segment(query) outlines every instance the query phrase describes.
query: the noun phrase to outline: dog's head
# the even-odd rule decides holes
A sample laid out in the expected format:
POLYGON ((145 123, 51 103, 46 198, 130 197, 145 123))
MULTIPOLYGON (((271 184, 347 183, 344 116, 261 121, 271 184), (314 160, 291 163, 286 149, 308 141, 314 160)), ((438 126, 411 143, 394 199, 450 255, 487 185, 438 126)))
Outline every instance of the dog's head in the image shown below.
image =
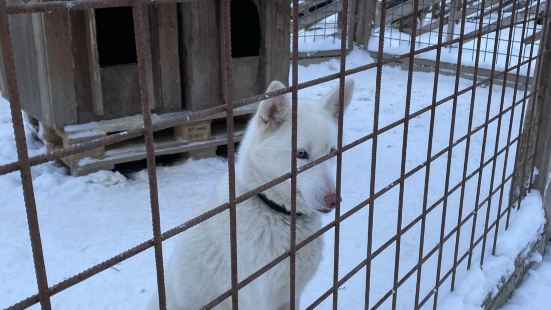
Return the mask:
MULTIPOLYGON (((292 130, 291 113, 292 108, 290 96, 286 95, 270 98, 261 102, 257 112, 250 124, 241 148, 240 155, 247 157, 245 165, 254 166, 251 171, 255 180, 265 183, 290 171, 292 150, 291 137, 292 130)), ((335 150, 337 146, 337 124, 339 109, 339 88, 337 87, 319 101, 306 101, 299 99, 298 103, 297 126, 297 166, 300 167, 325 155, 335 150)), ((335 187, 336 170, 335 165, 335 156, 333 158, 299 174, 297 178, 297 212, 310 213, 314 210, 325 213, 330 212, 336 205, 338 199, 335 187)), ((291 182, 288 180, 265 192, 268 197, 290 209, 291 201, 291 182)), ((344 110, 351 101, 354 85, 353 80, 347 80, 345 85, 344 100, 344 110)), ((268 88, 267 93, 285 87, 281 82, 273 81, 268 88)))

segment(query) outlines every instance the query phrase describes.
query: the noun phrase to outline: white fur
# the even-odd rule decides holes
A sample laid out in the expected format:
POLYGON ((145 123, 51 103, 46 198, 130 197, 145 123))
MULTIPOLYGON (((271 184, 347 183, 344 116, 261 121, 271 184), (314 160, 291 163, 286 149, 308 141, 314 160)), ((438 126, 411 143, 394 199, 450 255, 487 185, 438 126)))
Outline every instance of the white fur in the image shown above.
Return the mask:
MULTIPOLYGON (((176 246, 165 271, 167 303, 169 310, 198 309, 231 288, 229 225, 229 213, 225 211, 179 235, 176 246)), ((264 100, 248 126, 238 154, 236 169, 236 192, 238 196, 290 171, 291 167, 291 105, 288 95, 264 100)), ((241 281, 277 257, 290 249, 290 216, 270 210, 257 196, 237 205, 237 245, 238 281, 241 281)), ((328 153, 336 147, 337 135, 338 87, 323 102, 298 101, 298 148, 309 152, 309 159, 297 159, 299 167, 328 153)), ((297 242, 300 242, 321 228, 321 215, 318 211, 327 212, 331 209, 324 200, 325 196, 335 191, 335 170, 332 163, 325 162, 300 174, 297 179, 297 212, 304 213, 297 218, 297 242)), ((290 271, 289 260, 287 259, 239 291, 239 309, 289 309, 289 279, 290 271)), ((296 258, 296 305, 302 291, 317 269, 321 259, 323 243, 320 237, 298 251, 296 258)), ((288 180, 264 192, 268 198, 289 208, 291 204, 290 189, 292 184, 288 180)), ((214 191, 210 207, 218 206, 228 201, 227 175, 214 191)), ((345 108, 350 101, 353 89, 353 81, 349 80, 345 88, 345 108)), ((231 309, 231 297, 222 302, 216 309, 231 309)), ((279 89, 284 86, 279 82, 272 82, 267 91, 279 89)), ((158 309, 158 296, 150 301, 149 309, 158 309)), ((205 188, 205 194, 210 194, 211 190, 205 188)))

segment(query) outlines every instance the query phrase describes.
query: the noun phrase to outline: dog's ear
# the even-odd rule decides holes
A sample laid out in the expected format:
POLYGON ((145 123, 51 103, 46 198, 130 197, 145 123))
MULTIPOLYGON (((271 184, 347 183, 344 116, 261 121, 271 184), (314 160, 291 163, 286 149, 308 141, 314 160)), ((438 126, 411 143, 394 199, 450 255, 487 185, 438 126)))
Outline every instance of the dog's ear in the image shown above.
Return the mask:
MULTIPOLYGON (((264 100, 260 103, 258 115, 260 123, 267 126, 273 130, 280 126, 284 122, 289 118, 290 108, 290 103, 287 93, 286 94, 275 97, 264 100)), ((285 88, 284 84, 278 81, 273 81, 269 86, 266 92, 270 92, 276 90, 285 88)))
MULTIPOLYGON (((339 113, 339 86, 332 90, 323 104, 323 107, 338 119, 339 113)), ((353 94, 354 86, 354 80, 350 79, 345 80, 344 93, 344 110, 345 112, 351 100, 353 94)))

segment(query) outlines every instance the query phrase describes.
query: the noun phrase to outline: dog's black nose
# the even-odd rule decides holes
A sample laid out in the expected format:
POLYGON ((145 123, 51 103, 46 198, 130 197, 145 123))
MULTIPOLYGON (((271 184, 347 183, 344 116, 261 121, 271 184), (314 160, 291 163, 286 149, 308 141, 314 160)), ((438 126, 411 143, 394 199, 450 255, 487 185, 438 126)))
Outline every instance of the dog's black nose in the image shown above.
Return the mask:
POLYGON ((327 194, 324 199, 327 207, 331 209, 333 209, 336 207, 337 203, 337 198, 339 203, 341 201, 341 197, 337 197, 337 194, 333 192, 328 194, 327 194))

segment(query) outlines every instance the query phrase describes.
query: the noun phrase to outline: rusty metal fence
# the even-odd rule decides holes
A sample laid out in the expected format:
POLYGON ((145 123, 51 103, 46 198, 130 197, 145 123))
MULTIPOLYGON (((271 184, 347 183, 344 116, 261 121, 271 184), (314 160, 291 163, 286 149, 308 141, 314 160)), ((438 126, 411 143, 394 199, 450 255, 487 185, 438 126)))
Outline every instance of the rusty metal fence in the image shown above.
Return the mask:
MULTIPOLYGON (((354 30, 354 18, 356 7, 356 0, 349 0, 347 7, 347 11, 343 11, 342 0, 303 0, 299 2, 298 10, 299 22, 298 36, 299 38, 299 58, 339 56, 340 51, 342 29, 349 29, 348 36, 350 36, 354 30), (347 15, 348 19, 353 18, 345 26, 343 23, 343 15, 347 15)), ((348 40, 348 52, 352 47, 352 40, 348 40)), ((293 3, 291 0, 291 11, 293 8, 293 3)), ((292 17, 290 30, 292 30, 292 17)))
MULTIPOLYGON (((501 1, 497 0, 470 0, 465 7, 465 36, 476 34, 481 27, 482 34, 482 44, 479 50, 473 40, 466 39, 463 48, 463 57, 473 62, 478 52, 482 55, 481 62, 486 63, 492 60, 494 40, 500 41, 496 50, 498 59, 508 57, 521 57, 526 60, 532 41, 538 48, 542 27, 541 18, 544 10, 545 0, 539 6, 536 1, 524 1, 520 4, 518 1, 508 0, 501 1), (512 33, 510 40, 506 29, 500 32, 486 31, 497 28, 497 23, 508 24, 513 19, 517 21, 528 19, 532 20, 525 26, 519 24, 511 28, 512 33), (508 41, 512 41, 511 52, 507 50, 508 41), (530 35, 522 37, 522 30, 530 35), (525 48, 521 53, 520 48, 525 48), (534 28, 538 28, 533 33, 534 28)), ((412 29, 412 15, 417 19, 416 32, 416 44, 420 47, 429 46, 438 41, 439 17, 442 12, 444 16, 444 41, 454 40, 460 33, 460 25, 462 18, 464 1, 450 0, 443 2, 436 0, 419 1, 418 12, 413 13, 413 1, 401 0, 385 1, 386 13, 386 30, 384 35, 388 46, 387 52, 395 54, 399 51, 399 47, 409 46, 412 29)), ((380 18, 380 9, 383 1, 378 0, 375 21, 376 26, 380 18)), ((447 45, 447 51, 457 51, 457 44, 447 45)), ((378 36, 378 30, 373 35, 378 36)))
MULTIPOLYGON (((419 49, 417 45, 417 19, 412 17, 409 51, 389 59, 384 57, 386 22, 386 0, 382 1, 379 19, 378 56, 375 62, 347 69, 347 14, 342 14, 340 68, 338 73, 299 83, 299 0, 292 0, 292 82, 287 88, 248 98, 233 98, 231 91, 231 41, 230 0, 221 0, 220 27, 222 33, 224 105, 156 123, 152 122, 144 58, 145 33, 142 19, 145 5, 181 2, 186 0, 88 0, 33 2, 11 2, 0 0, 0 41, 4 67, 2 74, 9 98, 17 149, 18 161, 0 166, 0 175, 20 171, 38 289, 37 293, 13 305, 9 309, 22 309, 38 304, 44 309, 50 309, 52 296, 150 248, 154 248, 160 309, 166 309, 162 242, 228 210, 230 220, 231 262, 231 289, 204 306, 210 309, 230 297, 234 309, 238 309, 238 291, 275 266, 290 259, 290 308, 295 309, 295 255, 310 242, 333 229, 335 243, 332 285, 306 309, 313 309, 331 296, 333 310, 338 306, 339 288, 363 269, 366 275, 365 290, 365 308, 377 308, 390 299, 394 310, 397 306, 397 290, 409 278, 416 276, 415 308, 421 308, 430 302, 436 308, 440 291, 445 283, 450 283, 453 291, 458 267, 484 263, 486 248, 496 249, 496 240, 502 224, 507 230, 512 208, 520 208, 520 199, 531 187, 534 168, 534 149, 515 153, 513 173, 507 173, 507 160, 524 138, 539 135, 538 104, 530 108, 530 104, 542 91, 542 87, 521 82, 528 77, 520 74, 521 68, 534 71, 538 81, 543 56, 548 57, 549 50, 537 49, 535 43, 520 42, 522 56, 511 60, 512 30, 519 27, 523 37, 536 34, 536 27, 527 28, 537 17, 524 14, 523 18, 504 19, 505 0, 499 0, 496 26, 488 28, 482 27, 484 20, 480 16, 476 33, 465 34, 469 1, 461 2, 460 30, 458 35, 445 41, 445 10, 439 11, 436 41, 419 49), (37 156, 29 157, 22 118, 19 92, 22 88, 16 78, 9 15, 41 13, 130 6, 133 10, 140 92, 144 127, 97 139, 37 156), (152 219, 152 238, 58 283, 48 283, 30 167, 67 156, 140 136, 145 138, 152 219), (220 112, 227 114, 228 171, 229 175, 229 201, 168 231, 161 231, 153 132, 220 112), (339 103, 343 109, 345 80, 349 75, 368 70, 376 70, 374 107, 372 132, 348 144, 343 143, 343 113, 338 114, 338 149, 301 167, 297 167, 297 103, 299 90, 333 80, 339 80, 339 103), (236 190, 233 112, 235 108, 287 93, 292 95, 292 142, 291 171, 249 192, 238 196, 236 190), (340 194, 343 153, 363 143, 372 143, 369 197, 344 213, 337 202, 334 220, 303 241, 296 241, 296 181, 299 174, 333 157, 337 159, 337 195, 340 194), (289 250, 240 282, 237 275, 236 205, 288 179, 291 179, 291 213, 289 250), (408 64, 404 117, 384 126, 379 125, 383 66, 399 60, 408 60, 408 64), (365 207, 369 210, 366 257, 352 270, 339 270, 340 223, 365 207), (396 128, 402 128, 400 177, 376 190, 378 139, 382 134, 396 128), (396 187, 399 191, 396 234, 376 249, 373 238, 374 211, 379 197, 396 187), (422 109, 412 112, 411 108, 414 62, 418 55, 432 51, 436 53, 432 97, 422 109), (412 169, 405 167, 410 123, 415 117, 430 114, 430 127, 425 161, 412 169), (371 294, 372 260, 391 246, 395 248, 393 284, 382 298, 375 300, 371 294), (504 70, 495 70, 499 41, 493 43, 491 78, 480 78, 477 74, 483 36, 509 30, 504 70), (488 93, 488 105, 484 123, 474 128, 472 120, 476 91, 483 87, 494 88, 498 76, 514 82, 512 103, 506 108, 504 102, 505 86, 499 99, 488 93), (450 185, 451 162, 453 153, 463 143, 468 154, 472 136, 483 131, 483 141, 479 167, 471 172, 467 170, 469 156, 465 156, 461 181, 450 185), (409 223, 404 223, 402 215, 407 178, 424 169, 425 175, 422 212, 409 223), (456 44, 459 53, 453 95, 438 99, 440 60, 443 49, 456 44), (418 263, 406 272, 400 264, 401 237, 416 224, 421 224, 418 263), (436 108, 450 101, 453 106, 448 146, 440 150, 433 149, 436 108), (444 155, 447 161, 444 194, 434 203, 428 204, 428 192, 431 164, 444 155), (474 75, 470 86, 460 88, 461 57, 466 40, 476 40, 474 75), (458 97, 471 93, 468 133, 460 138, 453 134, 458 97), (430 249, 425 248, 424 240, 427 216, 437 208, 443 209, 438 243, 430 249), (433 255, 437 255, 437 272, 433 288, 425 294, 420 291, 422 268, 433 255), (456 225, 447 234, 445 229, 448 198, 459 191, 461 197, 456 225), (476 201, 472 212, 463 214, 465 184, 471 179, 477 182, 476 201), (498 134, 503 123, 508 123, 505 147, 501 148, 499 141, 486 150, 490 126, 496 124, 498 134), (446 271, 442 266, 444 244, 449 241, 454 245, 453 265, 446 271), (483 171, 491 171, 489 192, 483 193, 481 189, 483 171), (459 251, 458 243, 461 233, 469 235, 470 242, 467 251, 459 251), (513 131, 512 120, 517 112, 528 127, 520 125, 517 131, 513 131), (499 113, 490 117, 491 100, 500 100, 499 113), (502 173, 496 172, 498 157, 505 161, 502 173), (476 231, 476 220, 485 222, 483 231, 476 231), (480 262, 473 262, 474 251, 481 251, 480 262), (499 197, 496 205, 492 205, 495 197, 499 197), (465 225, 472 220, 472 226, 465 225)), ((525 11, 534 4, 539 11, 544 0, 512 1, 512 12, 525 11)), ((548 37, 547 15, 550 6, 545 2, 543 37, 548 37)), ((413 12, 420 12, 420 0, 412 2, 413 12)), ((341 0, 342 11, 347 13, 349 1, 341 0)), ((441 7, 445 6, 447 0, 440 0, 441 7)), ((482 0, 481 7, 487 2, 482 0)))

